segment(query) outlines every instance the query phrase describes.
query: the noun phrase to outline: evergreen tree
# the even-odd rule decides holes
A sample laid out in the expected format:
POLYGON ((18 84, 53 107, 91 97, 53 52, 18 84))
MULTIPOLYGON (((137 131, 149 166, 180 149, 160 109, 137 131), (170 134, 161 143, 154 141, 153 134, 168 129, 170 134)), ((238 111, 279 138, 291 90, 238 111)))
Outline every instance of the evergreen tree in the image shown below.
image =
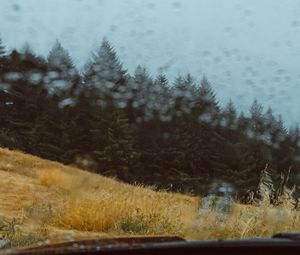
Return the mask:
POLYGON ((53 72, 54 77, 50 77, 48 86, 49 90, 52 94, 59 94, 62 99, 76 95, 78 91, 78 87, 80 80, 80 78, 77 70, 73 63, 71 58, 67 50, 63 48, 58 40, 57 40, 49 53, 47 58, 49 71, 53 72))
POLYGON ((168 83, 169 83, 167 78, 165 74, 159 74, 156 79, 155 82, 155 84, 158 84, 162 87, 167 89, 168 87, 168 83))
POLYGON ((39 110, 39 105, 35 102, 40 98, 39 92, 40 86, 36 83, 32 84, 32 75, 33 71, 40 75, 41 75, 45 68, 44 63, 40 62, 40 59, 36 58, 29 59, 15 50, 8 56, 8 66, 7 72, 16 74, 12 77, 8 77, 9 80, 7 81, 10 85, 8 92, 10 100, 9 110, 5 117, 7 125, 15 139, 19 148, 25 151, 30 152, 34 151, 33 138, 34 134, 32 132, 39 110))
POLYGON ((276 125, 276 119, 271 108, 270 106, 266 112, 263 117, 264 121, 264 128, 266 131, 268 136, 266 137, 265 141, 270 144, 274 144, 275 142, 272 131, 273 129, 276 125))
POLYGON ((56 102, 51 100, 49 100, 46 108, 43 109, 42 113, 38 116, 32 133, 34 134, 34 139, 31 139, 35 142, 34 144, 35 154, 41 157, 53 160, 59 161, 63 161, 63 153, 64 155, 62 140, 62 125, 63 121, 68 121, 64 120, 60 117, 60 112, 56 102))
POLYGON ((206 77, 204 76, 197 91, 197 100, 196 98, 197 111, 199 118, 200 121, 208 122, 216 125, 219 118, 219 115, 220 109, 217 102, 215 93, 214 92, 206 77))
POLYGON ((300 145, 300 128, 298 124, 296 124, 296 125, 290 128, 289 132, 289 136, 293 145, 296 149, 298 149, 300 145))
POLYGON ((174 110, 175 110, 174 114, 178 116, 182 116, 184 114, 188 114, 192 112, 195 105, 195 104, 196 87, 194 78, 189 74, 185 75, 187 76, 178 76, 175 80, 172 92, 173 96, 174 104, 174 110))
POLYGON ((94 150, 92 154, 97 162, 101 168, 101 173, 106 175, 118 177, 123 180, 129 181, 134 178, 134 172, 136 165, 138 157, 138 153, 134 149, 134 139, 127 120, 123 115, 121 111, 116 110, 108 116, 103 121, 102 125, 103 129, 99 129, 98 132, 94 133, 100 140, 102 146, 94 150))
POLYGON ((3 44, 2 46, 2 42, 0 37, 0 79, 1 77, 1 76, 5 70, 5 66, 7 65, 7 61, 5 57, 5 48, 3 44))
POLYGON ((139 65, 134 72, 134 76, 129 78, 126 84, 125 92, 127 96, 125 97, 126 105, 126 110, 129 121, 129 123, 134 123, 143 121, 145 119, 150 119, 153 115, 152 107, 154 103, 155 98, 154 97, 154 89, 153 82, 146 69, 139 65))
POLYGON ((235 129, 236 127, 237 117, 237 113, 233 103, 231 99, 230 100, 226 106, 223 112, 224 124, 225 127, 231 129, 235 129))
POLYGON ((164 122, 170 120, 171 114, 171 109, 173 105, 171 94, 171 90, 169 86, 168 80, 166 76, 162 74, 159 74, 154 82, 154 89, 152 101, 151 105, 153 106, 154 111, 154 115, 162 121, 164 122))
POLYGON ((275 136, 274 140, 280 143, 280 142, 284 141, 287 135, 287 130, 284 125, 283 120, 281 115, 279 115, 277 120, 275 124, 275 126, 273 132, 274 138, 275 136))
POLYGON ((76 157, 82 157, 86 155, 90 155, 93 151, 104 143, 104 141, 99 141, 102 135, 101 134, 103 127, 101 126, 102 122, 102 118, 101 109, 95 102, 92 97, 90 98, 91 92, 90 94, 87 87, 85 90, 81 90, 79 94, 76 98, 76 102, 74 106, 68 107, 63 108, 63 125, 65 132, 63 133, 65 142, 64 145, 64 154, 63 156, 67 162, 71 162, 75 160, 76 157))
POLYGON ((4 56, 6 52, 5 50, 5 46, 2 44, 2 40, 0 37, 0 58, 4 56))
POLYGON ((115 51, 106 38, 104 39, 98 51, 93 54, 91 59, 86 65, 85 69, 84 80, 85 84, 106 93, 110 93, 113 91, 118 91, 119 86, 124 84, 126 79, 126 70, 124 70, 122 65, 119 60, 115 51))
POLYGON ((264 126, 263 113, 263 109, 262 105, 260 105, 256 99, 255 99, 252 104, 249 111, 250 111, 250 125, 253 136, 257 138, 261 138, 260 137, 264 132, 264 126))
POLYGON ((241 112, 238 118, 237 123, 238 134, 241 139, 243 138, 241 137, 248 137, 249 133, 250 126, 250 122, 249 119, 245 116, 244 112, 241 112))
MULTIPOLYGON (((59 71, 64 72, 69 75, 71 70, 77 73, 76 69, 67 50, 62 47, 61 43, 57 40, 56 41, 54 45, 50 51, 48 57, 47 56, 48 65, 50 70, 55 70, 59 71)), ((72 72, 71 75, 73 74, 72 72)))

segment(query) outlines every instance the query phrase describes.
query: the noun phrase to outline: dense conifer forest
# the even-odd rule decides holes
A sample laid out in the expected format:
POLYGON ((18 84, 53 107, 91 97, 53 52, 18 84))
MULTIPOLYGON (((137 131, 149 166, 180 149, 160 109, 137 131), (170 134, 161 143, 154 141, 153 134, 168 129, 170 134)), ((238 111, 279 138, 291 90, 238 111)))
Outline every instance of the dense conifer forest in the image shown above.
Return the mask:
POLYGON ((217 181, 224 181, 232 184, 238 196, 243 196, 248 190, 255 189, 259 181, 261 171, 268 164, 268 168, 275 180, 291 168, 290 185, 296 185, 300 174, 300 131, 298 126, 286 127, 281 117, 274 113, 271 108, 264 110, 261 104, 255 100, 247 112, 242 112, 235 108, 231 99, 225 107, 221 107, 209 81, 209 77, 194 77, 190 74, 179 76, 173 81, 169 81, 165 75, 161 74, 153 78, 143 66, 138 66, 133 74, 129 74, 118 58, 117 54, 108 40, 104 39, 98 50, 92 56, 81 74, 76 68, 67 50, 57 41, 45 59, 37 55, 27 46, 20 50, 7 51, 0 39, 0 146, 19 150, 48 159, 70 164, 77 164, 90 170, 108 176, 113 176, 126 182, 146 184, 169 190, 205 195, 209 190, 211 183, 217 181))

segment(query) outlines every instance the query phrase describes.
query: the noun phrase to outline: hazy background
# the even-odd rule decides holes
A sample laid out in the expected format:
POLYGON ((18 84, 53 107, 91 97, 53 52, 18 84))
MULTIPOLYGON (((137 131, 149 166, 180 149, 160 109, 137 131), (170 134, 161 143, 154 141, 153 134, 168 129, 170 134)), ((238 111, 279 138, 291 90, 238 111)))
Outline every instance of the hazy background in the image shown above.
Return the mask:
POLYGON ((11 48, 19 48, 27 41, 37 53, 46 56, 56 39, 60 40, 64 47, 68 49, 76 64, 80 70, 93 50, 98 48, 104 35, 111 41, 125 67, 132 73, 138 64, 145 65, 153 76, 163 71, 172 80, 179 74, 189 72, 199 80, 205 72, 212 84, 222 105, 231 97, 240 111, 247 109, 255 97, 266 107, 271 105, 275 112, 282 115, 288 124, 300 122, 300 110, 299 106, 300 84, 300 0, 148 0, 0 0, 0 34, 5 45, 11 48))

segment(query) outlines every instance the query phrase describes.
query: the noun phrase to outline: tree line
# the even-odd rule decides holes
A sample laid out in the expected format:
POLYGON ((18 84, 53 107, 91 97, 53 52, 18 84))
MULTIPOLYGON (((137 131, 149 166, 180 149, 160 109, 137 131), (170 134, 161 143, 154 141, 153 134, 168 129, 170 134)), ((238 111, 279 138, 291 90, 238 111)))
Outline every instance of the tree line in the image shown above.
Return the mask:
POLYGON ((145 67, 138 66, 133 74, 129 74, 120 61, 116 52, 107 39, 104 39, 98 50, 91 56, 82 73, 77 70, 67 50, 57 40, 46 59, 35 54, 28 45, 21 50, 13 50, 8 52, 0 39, 0 145, 12 149, 16 149, 48 159, 68 164, 77 164, 107 176, 114 176, 121 180, 131 183, 141 183, 171 190, 205 195, 213 181, 219 180, 231 183, 239 196, 257 187, 262 169, 267 165, 275 178, 292 168, 290 181, 292 185, 297 183, 300 167, 299 163, 300 133, 299 127, 286 128, 281 117, 274 114, 270 107, 266 112, 256 99, 247 113, 238 112, 231 99, 225 107, 221 107, 209 81, 205 76, 199 81, 189 74, 179 76, 171 83, 163 73, 152 79, 145 67))

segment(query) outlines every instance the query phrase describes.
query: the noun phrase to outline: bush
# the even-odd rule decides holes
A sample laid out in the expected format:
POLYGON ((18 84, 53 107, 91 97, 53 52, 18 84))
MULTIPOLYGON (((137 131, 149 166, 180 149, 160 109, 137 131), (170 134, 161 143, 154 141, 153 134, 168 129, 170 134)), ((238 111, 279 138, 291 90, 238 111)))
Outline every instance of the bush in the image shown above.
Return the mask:
POLYGON ((48 229, 46 225, 44 224, 39 225, 34 231, 29 232, 25 232, 21 230, 22 220, 14 218, 10 220, 4 217, 0 217, 0 239, 6 240, 7 244, 3 247, 1 248, 11 248, 22 247, 34 244, 36 244, 41 241, 47 240, 49 236, 48 229))
POLYGON ((11 240, 14 238, 18 230, 18 226, 19 224, 15 218, 14 218, 11 220, 9 220, 4 217, 0 217, 0 239, 11 240))
POLYGON ((127 233, 136 234, 156 234, 177 233, 178 235, 179 229, 178 221, 173 223, 169 219, 165 217, 160 214, 153 213, 149 214, 144 214, 138 211, 137 212, 137 213, 123 217, 120 221, 120 229, 123 231, 127 233))

